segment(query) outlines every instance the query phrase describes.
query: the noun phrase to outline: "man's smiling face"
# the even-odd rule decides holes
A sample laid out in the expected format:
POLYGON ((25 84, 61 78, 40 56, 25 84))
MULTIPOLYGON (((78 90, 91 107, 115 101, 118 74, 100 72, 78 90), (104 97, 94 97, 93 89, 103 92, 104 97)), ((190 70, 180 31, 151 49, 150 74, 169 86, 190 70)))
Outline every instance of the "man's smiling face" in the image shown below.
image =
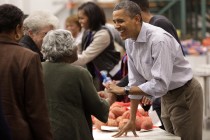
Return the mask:
POLYGON ((132 18, 130 16, 124 9, 120 9, 120 10, 113 11, 113 20, 115 28, 119 31, 121 38, 124 40, 128 38, 131 38, 135 39, 137 38, 136 33, 138 30, 136 29, 140 27, 137 26, 140 26, 139 23, 140 22, 138 17, 136 16, 132 18))

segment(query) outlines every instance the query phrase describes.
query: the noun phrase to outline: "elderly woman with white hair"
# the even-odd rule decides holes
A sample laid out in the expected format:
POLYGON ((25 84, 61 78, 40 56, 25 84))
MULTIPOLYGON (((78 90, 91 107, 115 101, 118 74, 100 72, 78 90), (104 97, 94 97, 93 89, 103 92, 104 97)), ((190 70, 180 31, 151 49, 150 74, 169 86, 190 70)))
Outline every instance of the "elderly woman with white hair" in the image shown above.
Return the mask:
POLYGON ((77 60, 77 47, 73 45, 74 41, 73 37, 70 32, 66 30, 59 29, 50 31, 43 39, 42 52, 47 61, 42 63, 43 66, 45 90, 47 95, 50 120, 54 137, 55 140, 66 140, 70 139, 79 140, 93 140, 92 131, 92 124, 91 115, 93 115, 98 119, 103 122, 107 122, 109 109, 109 105, 111 104, 112 100, 111 95, 107 101, 99 97, 95 88, 93 84, 92 78, 89 72, 84 68, 80 66, 76 66, 71 64, 73 62, 77 60))
POLYGON ((23 26, 24 36, 20 41, 21 44, 25 47, 39 54, 41 62, 43 62, 44 61, 42 53, 40 52, 43 38, 49 31, 57 28, 58 26, 58 18, 51 13, 51 12, 43 10, 38 10, 40 11, 35 11, 27 17, 26 18, 23 23, 23 26))

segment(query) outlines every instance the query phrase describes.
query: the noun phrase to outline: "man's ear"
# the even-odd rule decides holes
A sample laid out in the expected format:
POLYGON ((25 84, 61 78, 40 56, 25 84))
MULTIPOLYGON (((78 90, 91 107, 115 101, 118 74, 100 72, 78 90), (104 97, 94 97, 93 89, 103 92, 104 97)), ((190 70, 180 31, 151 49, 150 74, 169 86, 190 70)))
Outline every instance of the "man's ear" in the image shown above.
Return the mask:
POLYGON ((142 22, 142 18, 141 15, 138 14, 134 17, 137 23, 141 23, 142 22))

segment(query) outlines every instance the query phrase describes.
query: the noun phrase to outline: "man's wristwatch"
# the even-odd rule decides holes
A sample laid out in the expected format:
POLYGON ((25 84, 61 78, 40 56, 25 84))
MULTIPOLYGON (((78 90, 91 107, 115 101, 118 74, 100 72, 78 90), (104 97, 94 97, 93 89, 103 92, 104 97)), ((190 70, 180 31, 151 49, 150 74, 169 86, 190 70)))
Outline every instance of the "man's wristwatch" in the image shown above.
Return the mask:
POLYGON ((124 89, 125 94, 128 95, 129 95, 131 87, 129 86, 125 86, 124 89))

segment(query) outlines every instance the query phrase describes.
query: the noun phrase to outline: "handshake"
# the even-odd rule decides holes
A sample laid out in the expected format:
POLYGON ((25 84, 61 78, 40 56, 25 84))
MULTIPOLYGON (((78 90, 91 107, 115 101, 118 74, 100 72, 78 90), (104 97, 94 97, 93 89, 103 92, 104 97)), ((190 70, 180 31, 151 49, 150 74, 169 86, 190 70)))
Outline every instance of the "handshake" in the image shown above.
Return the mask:
POLYGON ((133 99, 140 100, 140 104, 145 111, 148 111, 150 109, 153 99, 152 100, 151 96, 145 95, 128 95, 128 96, 126 95, 125 90, 125 89, 126 88, 117 86, 117 81, 110 81, 107 83, 102 84, 106 87, 105 88, 104 91, 99 91, 98 93, 100 97, 105 99, 110 102, 110 106, 111 105, 115 102, 117 101, 117 96, 126 96, 130 98, 131 99, 133 99))

